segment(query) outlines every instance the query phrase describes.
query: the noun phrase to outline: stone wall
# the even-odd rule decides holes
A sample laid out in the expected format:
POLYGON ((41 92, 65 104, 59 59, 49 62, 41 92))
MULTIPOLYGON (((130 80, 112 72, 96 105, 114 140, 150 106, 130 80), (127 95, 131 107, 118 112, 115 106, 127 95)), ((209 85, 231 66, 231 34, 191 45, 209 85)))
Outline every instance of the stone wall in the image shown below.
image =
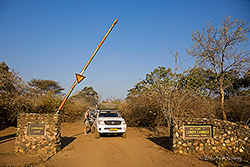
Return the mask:
POLYGON ((194 118, 189 119, 185 118, 182 119, 178 118, 173 118, 172 128, 173 142, 173 151, 176 153, 186 154, 193 153, 201 153, 205 155, 240 155, 245 151, 247 146, 249 149, 250 127, 244 126, 227 121, 218 120, 218 119, 194 118), (183 136, 184 130, 184 125, 211 125, 212 129, 212 136, 204 139, 200 138, 201 139, 188 139, 183 136))
POLYGON ((60 150, 61 148, 61 118, 59 114, 48 114, 26 113, 20 113, 18 117, 17 123, 17 129, 15 147, 15 151, 22 154, 46 154, 50 155, 54 154, 60 150))

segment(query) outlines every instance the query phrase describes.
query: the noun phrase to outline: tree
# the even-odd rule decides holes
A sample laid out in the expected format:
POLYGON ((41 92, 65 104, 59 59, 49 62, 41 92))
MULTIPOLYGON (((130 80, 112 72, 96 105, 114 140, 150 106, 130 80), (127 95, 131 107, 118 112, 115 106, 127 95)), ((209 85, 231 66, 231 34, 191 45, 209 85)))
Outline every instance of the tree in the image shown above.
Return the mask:
MULTIPOLYGON (((137 125, 149 126, 166 125, 167 122, 169 128, 173 117, 205 117, 207 118, 214 117, 213 110, 213 106, 209 104, 210 101, 206 99, 202 96, 194 91, 193 90, 201 85, 201 83, 198 84, 198 86, 194 84, 193 85, 188 82, 185 84, 190 84, 186 87, 181 85, 181 79, 183 79, 183 75, 176 73, 176 69, 173 73, 170 68, 166 69, 165 67, 157 67, 152 73, 146 74, 146 78, 135 85, 135 87, 129 90, 127 96, 126 100, 128 104, 126 112, 129 119, 130 126, 131 125, 139 126, 137 125), (187 87, 193 88, 190 91, 187 87)), ((208 73, 204 73, 204 75, 208 73)))
POLYGON ((191 90, 199 93, 204 96, 208 97, 212 95, 215 90, 215 86, 214 81, 215 77, 214 73, 210 70, 205 70, 202 68, 196 68, 194 67, 185 75, 181 78, 180 82, 180 86, 185 89, 191 90))
POLYGON ((14 70, 10 71, 10 68, 6 65, 5 61, 0 64, 0 124, 10 125, 14 125, 16 123, 16 119, 19 111, 21 110, 20 105, 24 104, 19 102, 22 101, 23 97, 23 92, 24 86, 22 80, 14 70))
POLYGON ((58 82, 56 82, 52 80, 46 80, 36 79, 32 79, 32 80, 28 82, 28 85, 34 88, 35 90, 40 91, 43 93, 48 93, 46 92, 51 91, 55 93, 56 94, 61 94, 64 89, 64 88, 61 87, 58 82))
POLYGON ((235 78, 235 79, 232 86, 227 90, 227 92, 233 95, 250 95, 250 70, 248 70, 248 72, 242 77, 235 78))
POLYGON ((233 72, 240 73, 244 72, 249 65, 249 51, 244 49, 245 44, 248 40, 247 34, 250 30, 245 21, 237 19, 232 20, 230 16, 226 16, 222 21, 222 26, 219 26, 219 28, 214 28, 211 23, 207 22, 206 28, 204 28, 200 31, 193 32, 192 37, 193 44, 191 48, 187 49, 187 54, 191 56, 196 58, 196 62, 199 67, 202 67, 206 70, 211 70, 216 76, 215 82, 221 98, 221 108, 224 120, 228 119, 227 118, 224 108, 224 95, 225 89, 233 83, 225 83, 225 77, 226 73, 233 72))
POLYGON ((74 99, 82 99, 82 98, 88 103, 92 106, 94 106, 98 103, 99 99, 98 101, 99 96, 98 98, 98 93, 92 88, 94 87, 84 87, 80 92, 72 97, 74 99))
POLYGON ((9 68, 4 61, 0 64, 0 91, 1 95, 3 93, 8 93, 8 94, 13 92, 15 88, 13 84, 12 77, 12 72, 9 71, 9 68))
POLYGON ((171 68, 166 69, 166 67, 163 67, 159 66, 158 68, 154 69, 154 71, 148 74, 146 74, 146 78, 143 80, 137 83, 133 89, 128 90, 127 98, 139 95, 140 94, 143 92, 145 92, 149 91, 152 87, 152 85, 157 84, 165 85, 164 87, 167 89, 170 83, 174 82, 174 75, 172 72, 171 68))
POLYGON ((171 113, 173 112, 172 103, 171 104, 173 97, 171 100, 170 96, 172 96, 176 85, 176 76, 169 67, 167 70, 166 67, 159 67, 155 69, 150 73, 146 74, 146 78, 135 85, 132 89, 128 90, 127 98, 126 98, 129 103, 131 103, 131 107, 133 118, 135 123, 139 125, 152 125, 150 126, 160 125, 164 124, 165 120, 169 118, 171 113), (142 123, 143 120, 149 122, 142 123))

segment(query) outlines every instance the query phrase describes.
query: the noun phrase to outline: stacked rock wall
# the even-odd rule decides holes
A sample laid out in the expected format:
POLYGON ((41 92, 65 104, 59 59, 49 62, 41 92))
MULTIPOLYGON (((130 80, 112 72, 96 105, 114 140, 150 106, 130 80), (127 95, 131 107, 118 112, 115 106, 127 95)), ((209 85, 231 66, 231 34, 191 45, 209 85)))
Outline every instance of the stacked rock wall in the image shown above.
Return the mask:
POLYGON ((61 148, 61 143, 60 139, 61 135, 61 118, 59 114, 47 114, 27 113, 20 113, 18 117, 17 123, 17 129, 15 147, 15 151, 22 154, 46 154, 50 155, 54 154, 60 150, 61 148))
POLYGON ((173 151, 176 153, 188 154, 189 153, 201 153, 205 155, 239 155, 243 153, 249 145, 249 141, 250 127, 244 126, 227 121, 218 120, 218 119, 194 118, 189 119, 185 118, 174 118, 172 123, 173 147, 173 151), (183 136, 184 130, 184 126, 188 125, 211 125, 212 129, 212 133, 211 137, 206 138, 194 139, 188 139, 183 136))

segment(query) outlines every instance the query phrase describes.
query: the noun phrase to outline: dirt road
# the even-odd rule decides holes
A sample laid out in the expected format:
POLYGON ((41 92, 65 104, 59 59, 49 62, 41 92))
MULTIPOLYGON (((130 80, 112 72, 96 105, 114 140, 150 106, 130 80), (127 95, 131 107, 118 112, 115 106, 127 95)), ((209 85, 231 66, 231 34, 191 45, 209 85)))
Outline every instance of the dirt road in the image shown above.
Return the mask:
MULTIPOLYGON (((166 149, 156 144, 147 138, 149 134, 146 130, 134 128, 128 128, 127 138, 123 138, 115 136, 106 136, 99 139, 95 139, 93 134, 90 133, 86 138, 83 134, 83 122, 79 121, 78 122, 69 124, 64 122, 62 125, 62 146, 63 148, 60 152, 46 160, 41 161, 41 157, 13 155, 6 153, 7 147, 9 152, 13 151, 14 147, 13 144, 15 140, 10 140, 0 144, 0 151, 5 151, 5 153, 0 155, 0 165, 13 165, 17 166, 22 165, 32 164, 33 161, 38 166, 79 167, 85 166, 92 167, 118 167, 156 167, 179 166, 213 166, 213 164, 203 161, 191 156, 185 155, 177 155, 166 149)), ((0 135, 3 136, 3 131, 0 135)), ((11 130, 14 131, 13 127, 11 130)))

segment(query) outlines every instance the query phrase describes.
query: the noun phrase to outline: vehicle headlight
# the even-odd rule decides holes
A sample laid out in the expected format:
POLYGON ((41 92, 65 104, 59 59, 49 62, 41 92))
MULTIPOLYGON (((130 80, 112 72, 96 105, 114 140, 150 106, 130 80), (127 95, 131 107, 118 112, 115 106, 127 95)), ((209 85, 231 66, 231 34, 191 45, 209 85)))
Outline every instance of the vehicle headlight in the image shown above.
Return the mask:
POLYGON ((102 121, 98 121, 99 126, 100 125, 104 125, 104 122, 102 121))
POLYGON ((123 122, 122 120, 122 125, 126 125, 125 119, 123 122))

